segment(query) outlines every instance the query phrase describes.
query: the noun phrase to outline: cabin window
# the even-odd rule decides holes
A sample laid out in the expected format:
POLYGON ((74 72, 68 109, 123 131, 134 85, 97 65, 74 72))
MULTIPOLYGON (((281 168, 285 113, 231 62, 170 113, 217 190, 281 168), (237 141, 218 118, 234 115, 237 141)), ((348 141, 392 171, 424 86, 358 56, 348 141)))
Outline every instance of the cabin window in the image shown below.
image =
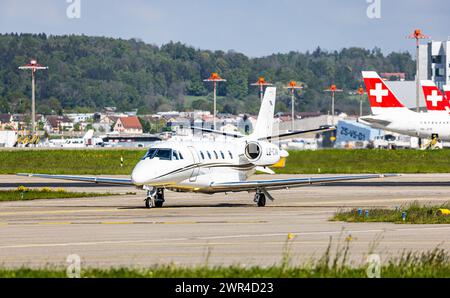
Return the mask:
POLYGON ((223 152, 221 150, 220 152, 222 159, 225 159, 225 156, 223 152))
POLYGON ((230 158, 233 159, 233 155, 232 155, 231 151, 228 151, 230 158))
POLYGON ((180 159, 184 159, 180 151, 179 154, 180 159))
POLYGON ((206 159, 205 158, 204 154, 201 150, 200 153, 202 160, 206 159))
POLYGON ((216 151, 214 149, 213 153, 214 151, 215 159, 218 159, 218 155, 216 151))
POLYGON ((209 151, 207 151, 208 158, 211 159, 211 155, 209 151))
POLYGON ((155 155, 155 157, 157 157, 161 160, 171 160, 172 152, 172 150, 170 149, 158 149, 158 150, 155 155))

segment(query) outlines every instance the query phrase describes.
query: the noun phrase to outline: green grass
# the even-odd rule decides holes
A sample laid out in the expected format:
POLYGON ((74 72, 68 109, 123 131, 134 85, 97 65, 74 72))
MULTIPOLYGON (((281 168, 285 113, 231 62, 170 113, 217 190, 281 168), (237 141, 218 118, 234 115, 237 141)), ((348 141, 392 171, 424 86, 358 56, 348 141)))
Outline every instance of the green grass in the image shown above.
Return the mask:
POLYGON ((428 151, 410 150, 343 150, 332 149, 328 150, 308 151, 290 151, 287 160, 285 168, 275 170, 278 173, 290 174, 339 173, 350 173, 354 174, 361 173, 450 173, 450 150, 432 150, 428 151))
MULTIPOLYGON (((341 247, 343 253, 333 258, 331 257, 329 247, 320 259, 310 265, 292 266, 287 263, 266 267, 245 267, 236 265, 232 266, 218 266, 214 267, 206 265, 201 266, 187 267, 173 265, 154 266, 146 268, 113 268, 107 269, 81 268, 81 277, 86 278, 330 278, 334 277, 347 278, 367 278, 368 264, 355 267, 348 264, 347 259, 348 246, 341 247)), ((380 277, 387 278, 399 277, 404 278, 445 278, 450 276, 450 258, 448 252, 442 249, 437 248, 431 251, 419 253, 405 252, 400 257, 381 262, 380 271, 380 277)), ((37 269, 23 267, 18 269, 0 268, 0 278, 63 278, 67 277, 65 268, 54 268, 50 267, 37 269)))
POLYGON ((0 174, 33 173, 60 174, 76 174, 81 175, 85 174, 96 175, 112 175, 116 174, 129 175, 136 164, 145 154, 145 150, 130 150, 110 149, 102 150, 97 150, 0 150, 0 174), (121 167, 120 160, 122 156, 124 159, 123 167, 121 167))
POLYGON ((362 210, 362 215, 359 215, 357 208, 349 211, 339 211, 330 219, 333 221, 358 222, 386 222, 412 224, 450 224, 450 216, 442 215, 437 215, 439 208, 450 209, 450 203, 446 203, 439 206, 433 206, 421 205, 415 201, 414 203, 394 209, 369 209, 368 218, 365 214, 365 210, 362 210), (402 212, 406 212, 406 217, 403 222, 402 212))
MULTIPOLYGON (((341 173, 345 174, 372 173, 450 173, 450 150, 419 151, 415 150, 320 150, 316 151, 291 151, 285 168, 275 169, 277 173, 288 174, 311 174, 324 173, 332 174, 341 173)), ((146 152, 141 149, 99 149, 97 150, 0 150, 0 174, 31 173, 63 174, 112 175, 118 174, 129 175, 135 165, 146 152), (124 166, 120 166, 120 156, 124 157, 124 166)))
POLYGON ((49 199, 76 198, 93 197, 110 196, 115 195, 110 193, 100 193, 78 192, 68 192, 63 189, 57 189, 55 190, 47 188, 37 189, 29 189, 24 187, 20 187, 16 190, 0 190, 0 202, 5 201, 22 201, 26 200, 49 199))

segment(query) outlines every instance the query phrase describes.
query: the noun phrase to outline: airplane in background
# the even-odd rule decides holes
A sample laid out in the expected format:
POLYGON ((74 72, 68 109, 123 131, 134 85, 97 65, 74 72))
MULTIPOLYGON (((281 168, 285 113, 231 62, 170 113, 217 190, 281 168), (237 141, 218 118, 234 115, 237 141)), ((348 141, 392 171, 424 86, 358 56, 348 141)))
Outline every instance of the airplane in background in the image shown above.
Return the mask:
POLYGON ((446 85, 444 86, 443 87, 444 93, 446 97, 446 98, 450 100, 450 85, 446 85))
POLYGON ((444 95, 442 93, 432 80, 421 80, 422 87, 427 108, 428 112, 441 112, 450 113, 450 103, 448 98, 444 95))
POLYGON ((85 135, 81 138, 56 139, 52 140, 49 141, 49 146, 52 147, 73 148, 85 148, 89 146, 94 146, 98 142, 102 142, 102 139, 93 137, 94 133, 94 130, 88 130, 85 135))
POLYGON ((309 132, 320 132, 330 130, 330 128, 322 128, 306 131, 296 131, 272 136, 276 93, 276 87, 268 87, 263 98, 254 132, 248 136, 239 135, 220 131, 206 130, 208 132, 230 137, 226 140, 188 141, 184 142, 164 141, 152 146, 134 168, 130 178, 85 177, 81 176, 34 174, 17 174, 23 176, 82 181, 98 183, 132 185, 147 190, 145 204, 147 208, 164 206, 164 190, 180 192, 194 192, 208 194, 242 192, 240 191, 255 192, 254 202, 261 207, 266 205, 266 199, 275 199, 269 194, 269 190, 284 189, 320 183, 353 180, 379 178, 396 175, 369 174, 365 175, 344 175, 328 177, 321 177, 257 180, 246 180, 257 170, 267 173, 275 174, 269 167, 274 166, 283 166, 288 152, 279 148, 272 140, 289 138, 309 132))
POLYGON ((411 110, 404 106, 398 98, 379 76, 375 71, 363 71, 362 74, 366 88, 372 112, 373 115, 364 116, 359 118, 361 122, 365 123, 373 127, 411 136, 416 137, 433 139, 450 140, 450 115, 447 113, 418 113, 411 110))

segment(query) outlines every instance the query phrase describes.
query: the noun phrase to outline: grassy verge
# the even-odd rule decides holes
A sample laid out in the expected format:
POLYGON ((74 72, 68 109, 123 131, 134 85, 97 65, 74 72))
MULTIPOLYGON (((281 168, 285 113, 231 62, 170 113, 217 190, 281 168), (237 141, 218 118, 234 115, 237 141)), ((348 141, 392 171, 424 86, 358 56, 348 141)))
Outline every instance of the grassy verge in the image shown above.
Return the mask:
POLYGON ((48 199, 76 198, 93 197, 110 196, 115 194, 107 193, 100 193, 78 192, 68 192, 63 189, 52 189, 48 188, 34 189, 29 189, 22 186, 15 190, 4 190, 0 191, 0 202, 5 201, 21 201, 25 200, 48 199))
MULTIPOLYGON (((334 258, 330 257, 329 249, 319 260, 310 265, 298 266, 292 266, 287 263, 266 267, 221 266, 213 267, 208 265, 189 267, 185 267, 173 265, 157 266, 137 269, 129 268, 115 268, 107 269, 81 268, 81 277, 86 278, 330 278, 334 277, 345 278, 365 278, 372 274, 385 278, 445 278, 450 276, 450 257, 445 250, 437 248, 431 251, 419 253, 404 253, 398 258, 382 262, 380 266, 373 270, 373 264, 365 264, 359 267, 351 266, 346 263, 348 247, 342 247, 343 252, 334 258)), ((65 268, 50 268, 35 269, 22 267, 17 269, 0 268, 0 278, 63 278, 67 277, 65 268)))
POLYGON ((290 151, 287 160, 285 168, 277 169, 277 173, 293 174, 336 173, 371 173, 450 173, 450 150, 435 150, 431 151, 407 150, 332 150, 304 151, 290 151))
POLYGON ((355 209, 348 211, 339 211, 330 219, 333 221, 358 222, 390 222, 395 223, 418 224, 450 224, 450 215, 444 215, 440 214, 439 209, 450 209, 450 203, 446 203, 440 206, 431 206, 421 205, 415 201, 414 203, 394 209, 370 209, 365 210, 359 209, 355 209))
MULTIPOLYGON (((286 167, 281 169, 275 169, 277 173, 287 174, 348 173, 356 174, 361 173, 450 173, 450 150, 419 151, 414 150, 319 150, 317 151, 291 151, 286 163, 286 167)), ((95 175, 113 175, 117 174, 128 175, 136 164, 145 153, 143 149, 100 149, 98 150, 0 150, 0 174, 31 173, 95 175), (121 156, 125 160, 122 168, 120 160, 121 156)))
MULTIPOLYGON (((286 163, 286 168, 276 169, 277 174, 321 174, 350 173, 354 174, 361 173, 450 173, 450 150, 419 151, 415 150, 320 150, 316 151, 291 151, 286 163)), ((138 149, 134 150, 108 149, 100 150, 0 150, 0 174, 31 173, 91 175, 129 175, 135 165, 144 154, 146 150, 138 149), (119 163, 122 156, 124 160, 123 168, 119 163)))

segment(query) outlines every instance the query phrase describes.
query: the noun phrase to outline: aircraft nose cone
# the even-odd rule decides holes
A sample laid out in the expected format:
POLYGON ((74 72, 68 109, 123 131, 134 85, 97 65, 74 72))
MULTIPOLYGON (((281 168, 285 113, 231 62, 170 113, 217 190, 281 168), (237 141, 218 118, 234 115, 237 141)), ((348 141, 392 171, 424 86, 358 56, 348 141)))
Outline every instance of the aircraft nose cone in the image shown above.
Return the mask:
POLYGON ((132 182, 137 185, 141 185, 147 182, 148 182, 149 178, 150 178, 148 174, 148 168, 146 171, 146 168, 143 162, 144 161, 142 161, 138 163, 133 170, 131 176, 132 182))

